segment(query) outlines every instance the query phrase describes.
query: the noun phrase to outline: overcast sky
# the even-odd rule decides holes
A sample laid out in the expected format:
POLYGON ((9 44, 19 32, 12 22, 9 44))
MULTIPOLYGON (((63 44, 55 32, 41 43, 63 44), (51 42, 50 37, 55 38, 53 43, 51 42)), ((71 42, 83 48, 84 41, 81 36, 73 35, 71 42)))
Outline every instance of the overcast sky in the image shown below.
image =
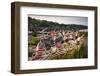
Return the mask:
POLYGON ((66 24, 77 24, 84 25, 88 26, 88 18, 86 17, 82 17, 68 16, 52 16, 38 15, 28 15, 29 17, 38 19, 43 20, 51 21, 60 23, 63 24, 61 23, 66 24))

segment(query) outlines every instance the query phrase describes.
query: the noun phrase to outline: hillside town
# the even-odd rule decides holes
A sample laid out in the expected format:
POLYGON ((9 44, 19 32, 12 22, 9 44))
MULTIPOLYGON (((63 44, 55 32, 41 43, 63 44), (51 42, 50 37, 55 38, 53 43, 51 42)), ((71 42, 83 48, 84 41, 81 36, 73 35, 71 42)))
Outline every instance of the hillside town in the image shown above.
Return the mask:
MULTIPOLYGON (((66 30, 68 31, 64 30, 60 30, 54 31, 56 30, 52 30, 48 32, 40 31, 42 32, 38 32, 37 37, 36 37, 39 41, 37 45, 33 45, 32 47, 29 47, 29 50, 33 52, 32 57, 30 57, 30 60, 37 60, 37 59, 41 60, 52 59, 56 57, 58 54, 58 56, 61 55, 61 56, 70 51, 73 49, 76 50, 80 48, 80 45, 82 45, 86 39, 84 39, 85 37, 84 33, 83 35, 80 35, 80 31, 74 31, 66 30)), ((85 28, 85 31, 82 30, 82 32, 87 32, 85 28)))

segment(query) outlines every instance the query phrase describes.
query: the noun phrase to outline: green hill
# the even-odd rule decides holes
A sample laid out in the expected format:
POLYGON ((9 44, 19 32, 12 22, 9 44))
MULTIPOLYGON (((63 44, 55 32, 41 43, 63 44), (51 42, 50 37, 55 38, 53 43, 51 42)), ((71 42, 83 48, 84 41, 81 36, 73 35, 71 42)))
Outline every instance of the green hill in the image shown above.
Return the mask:
POLYGON ((48 28, 47 29, 46 31, 53 30, 57 30, 61 29, 66 30, 74 30, 87 29, 88 27, 84 25, 70 24, 61 24, 56 22, 44 20, 41 20, 33 18, 33 19, 29 17, 28 18, 28 30, 31 31, 40 31, 44 29, 44 28, 48 28))

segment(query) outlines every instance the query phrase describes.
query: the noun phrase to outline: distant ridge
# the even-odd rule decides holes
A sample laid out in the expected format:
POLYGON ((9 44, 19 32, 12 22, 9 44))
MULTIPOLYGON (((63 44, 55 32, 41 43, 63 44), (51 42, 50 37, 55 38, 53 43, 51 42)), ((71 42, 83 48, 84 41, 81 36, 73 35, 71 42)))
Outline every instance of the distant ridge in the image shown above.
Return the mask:
POLYGON ((58 29, 67 30, 75 30, 73 31, 84 29, 88 29, 88 26, 75 24, 61 24, 56 22, 44 20, 37 19, 29 17, 28 18, 28 29, 29 31, 33 31, 44 30, 42 29, 47 28, 47 30, 45 31, 52 30, 60 30, 58 29))

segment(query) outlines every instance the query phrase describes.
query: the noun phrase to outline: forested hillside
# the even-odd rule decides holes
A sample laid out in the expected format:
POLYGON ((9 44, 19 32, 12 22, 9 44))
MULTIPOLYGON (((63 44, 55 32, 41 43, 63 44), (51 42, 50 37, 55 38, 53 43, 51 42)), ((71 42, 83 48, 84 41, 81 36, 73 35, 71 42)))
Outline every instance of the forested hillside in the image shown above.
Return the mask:
POLYGON ((51 21, 41 20, 33 18, 33 19, 29 17, 28 18, 29 23, 28 21, 28 27, 29 31, 36 31, 40 30, 40 31, 45 28, 47 28, 47 30, 45 31, 52 30, 58 30, 60 29, 63 30, 61 29, 66 30, 74 30, 87 29, 88 27, 84 25, 70 24, 60 24, 56 22, 51 21))

